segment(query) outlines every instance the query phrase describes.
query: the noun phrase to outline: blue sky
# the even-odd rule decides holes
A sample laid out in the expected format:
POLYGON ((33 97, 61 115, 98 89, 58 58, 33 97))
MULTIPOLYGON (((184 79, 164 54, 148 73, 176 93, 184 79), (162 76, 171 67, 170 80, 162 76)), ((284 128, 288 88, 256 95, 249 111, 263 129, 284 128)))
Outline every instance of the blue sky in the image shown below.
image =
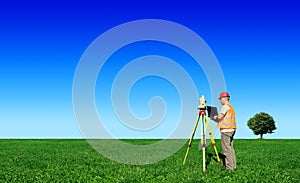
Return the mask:
MULTIPOLYGON (((274 1, 176 1, 171 3, 160 1, 112 1, 1 1, 0 12, 0 119, 0 138, 81 138, 82 136, 73 111, 72 94, 72 87, 77 65, 87 47, 99 36, 110 29, 126 22, 143 19, 162 19, 178 23, 192 30, 204 39, 214 53, 222 69, 227 90, 232 96, 231 101, 236 110, 238 127, 236 138, 256 138, 246 124, 248 119, 259 112, 266 112, 273 116, 276 122, 277 129, 274 134, 267 134, 265 138, 299 138, 299 121, 297 117, 300 101, 298 95, 300 91, 299 80, 300 36, 299 11, 300 5, 295 1, 288 0, 274 1)), ((166 79, 155 76, 148 76, 136 82, 129 93, 129 102, 131 110, 137 117, 145 119, 151 115, 148 105, 150 99, 154 96, 160 96, 164 99, 166 110, 164 118, 158 127, 152 131, 138 131, 133 132, 125 126, 118 124, 110 97, 110 91, 115 77, 123 66, 132 60, 142 56, 151 55, 160 55, 174 60, 187 71, 195 84, 199 95, 203 94, 207 96, 208 103, 212 102, 209 85, 202 69, 196 65, 192 58, 181 50, 171 45, 151 41, 136 43, 125 47, 119 50, 106 62, 99 74, 95 88, 95 102, 105 127, 116 136, 127 137, 134 135, 141 137, 164 137, 170 135, 170 130, 176 128, 176 121, 180 116, 180 96, 173 85, 166 79)), ((197 98, 194 106, 190 110, 192 120, 197 117, 197 98)))

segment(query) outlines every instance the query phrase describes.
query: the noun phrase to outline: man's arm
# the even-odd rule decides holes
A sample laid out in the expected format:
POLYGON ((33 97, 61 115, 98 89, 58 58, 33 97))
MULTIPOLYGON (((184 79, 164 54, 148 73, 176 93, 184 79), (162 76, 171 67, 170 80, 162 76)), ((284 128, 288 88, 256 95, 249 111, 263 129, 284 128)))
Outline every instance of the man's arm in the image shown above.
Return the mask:
POLYGON ((214 115, 214 120, 218 121, 223 119, 225 115, 221 113, 219 114, 215 116, 214 115))
POLYGON ((223 119, 225 116, 228 110, 229 111, 230 110, 229 106, 225 105, 223 105, 221 109, 219 114, 213 117, 213 118, 215 121, 219 121, 223 119))
POLYGON ((220 122, 218 121, 223 119, 225 115, 221 113, 220 114, 213 116, 214 117, 210 118, 216 122, 220 122))

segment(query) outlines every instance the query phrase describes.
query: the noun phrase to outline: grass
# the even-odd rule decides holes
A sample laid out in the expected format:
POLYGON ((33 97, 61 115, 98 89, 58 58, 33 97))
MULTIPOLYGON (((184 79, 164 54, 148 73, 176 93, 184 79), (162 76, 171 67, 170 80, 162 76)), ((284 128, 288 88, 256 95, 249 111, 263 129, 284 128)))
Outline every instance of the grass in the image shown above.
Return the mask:
MULTIPOLYGON (((202 155, 198 148, 199 140, 194 140, 185 166, 182 166, 182 161, 184 157, 187 146, 182 147, 179 151, 172 156, 164 160, 154 164, 146 165, 128 165, 115 162, 106 158, 93 149, 85 140, 0 140, 0 182, 173 182, 260 182, 270 182, 287 183, 300 182, 300 140, 242 140, 236 139, 235 146, 238 170, 232 171, 220 171, 222 166, 213 161, 208 165, 206 173, 202 173, 202 155)), ((129 143, 140 144, 145 144, 154 143, 156 140, 124 140, 129 143)), ((212 146, 208 146, 208 151, 213 152, 212 146)), ((221 142, 217 140, 219 146, 221 142)), ((217 150, 221 150, 220 145, 217 150)))

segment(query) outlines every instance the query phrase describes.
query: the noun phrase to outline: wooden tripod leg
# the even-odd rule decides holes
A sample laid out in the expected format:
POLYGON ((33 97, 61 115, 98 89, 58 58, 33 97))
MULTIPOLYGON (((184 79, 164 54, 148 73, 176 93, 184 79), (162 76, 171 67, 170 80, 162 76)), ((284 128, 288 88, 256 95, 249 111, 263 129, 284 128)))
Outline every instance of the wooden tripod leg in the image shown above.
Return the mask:
POLYGON ((202 114, 200 118, 201 120, 201 124, 202 128, 201 131, 202 135, 201 133, 202 150, 203 156, 202 160, 203 166, 203 170, 201 171, 206 172, 206 135, 205 137, 206 133, 206 121, 205 121, 206 119, 204 114, 202 114))
POLYGON ((218 151, 217 150, 216 145, 212 131, 212 130, 209 124, 208 117, 207 120, 208 123, 207 124, 208 128, 211 141, 212 144, 217 157, 218 163, 221 164, 222 163, 219 157, 218 151))
POLYGON ((192 144, 192 141, 194 137, 195 132, 197 128, 200 116, 200 114, 199 114, 195 123, 195 125, 191 136, 189 140, 188 147, 186 151, 186 152, 183 162, 183 166, 185 164, 189 151, 190 148, 192 144))

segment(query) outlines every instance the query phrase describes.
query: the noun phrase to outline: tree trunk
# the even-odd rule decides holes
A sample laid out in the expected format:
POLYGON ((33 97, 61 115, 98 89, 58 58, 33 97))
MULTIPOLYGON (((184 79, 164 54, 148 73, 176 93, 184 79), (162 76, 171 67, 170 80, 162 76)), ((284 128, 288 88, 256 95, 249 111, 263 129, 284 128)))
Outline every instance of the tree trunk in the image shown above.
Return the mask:
POLYGON ((263 137, 263 134, 260 134, 260 139, 264 138, 263 137))

